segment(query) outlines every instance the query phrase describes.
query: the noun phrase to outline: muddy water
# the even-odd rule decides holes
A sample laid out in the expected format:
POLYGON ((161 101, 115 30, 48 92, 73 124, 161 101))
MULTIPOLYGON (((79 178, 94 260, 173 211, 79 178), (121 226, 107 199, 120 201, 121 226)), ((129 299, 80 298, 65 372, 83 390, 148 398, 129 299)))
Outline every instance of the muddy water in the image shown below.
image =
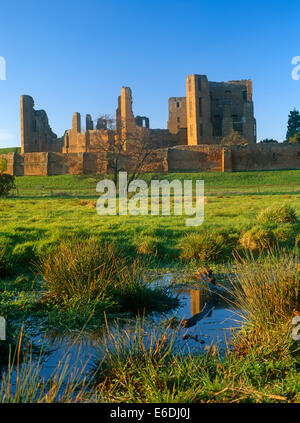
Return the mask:
MULTIPOLYGON (((99 340, 102 339, 106 331, 106 327, 99 327, 99 329, 93 332, 66 331, 62 332, 52 331, 46 335, 40 336, 34 339, 35 345, 43 343, 45 344, 49 353, 47 358, 43 365, 42 376, 49 377, 59 361, 64 361, 67 355, 72 368, 82 368, 88 363, 93 364, 99 356, 99 340)), ((227 303, 220 301, 218 305, 213 309, 211 313, 201 320, 195 326, 188 329, 182 329, 178 332, 175 345, 182 354, 192 351, 196 352, 205 351, 211 346, 216 345, 222 355, 228 349, 232 335, 232 329, 240 327, 241 323, 241 319, 236 315, 237 311, 230 308, 227 303)), ((175 326, 183 319, 190 317, 198 313, 202 310, 207 299, 207 291, 204 290, 194 285, 188 286, 177 286, 170 288, 180 301, 180 306, 175 310, 162 314, 154 313, 146 318, 145 323, 150 332, 155 327, 156 333, 165 330, 165 322, 172 318, 176 317, 175 326)), ((136 323, 136 319, 132 318, 130 319, 122 319, 118 321, 118 326, 115 324, 110 324, 110 332, 122 337, 125 329, 128 333, 132 333, 136 323)), ((168 274, 161 280, 161 285, 165 286, 169 286, 172 280, 172 275, 168 274)))

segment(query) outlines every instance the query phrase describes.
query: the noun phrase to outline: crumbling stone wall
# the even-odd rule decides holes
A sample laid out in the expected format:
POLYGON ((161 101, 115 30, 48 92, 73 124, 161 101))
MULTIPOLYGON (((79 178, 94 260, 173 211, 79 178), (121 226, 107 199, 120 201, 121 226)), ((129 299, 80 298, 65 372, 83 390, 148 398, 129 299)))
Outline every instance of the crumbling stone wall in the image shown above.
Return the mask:
MULTIPOLYGON (((142 169, 143 172, 179 172, 214 171, 227 172, 236 171, 259 170, 300 169, 300 144, 260 144, 248 146, 238 146, 227 148, 217 145, 178 146, 154 150, 145 163, 142 169)), ((109 163, 109 155, 105 152, 65 153, 42 152, 21 154, 13 153, 0 155, 0 159, 4 158, 8 164, 6 173, 13 174, 17 176, 30 175, 91 174, 105 174, 110 172, 109 163)), ((136 163, 130 163, 131 156, 124 154, 124 162, 120 166, 129 169, 134 167, 136 163)))
MULTIPOLYGON (((114 131, 106 129, 103 125, 103 129, 87 129, 89 128, 93 128, 93 123, 91 115, 86 115, 86 128, 87 128, 85 132, 81 132, 81 118, 80 113, 76 112, 73 117, 72 129, 65 132, 62 153, 74 153, 95 152, 99 152, 105 149, 101 148, 102 143, 106 144, 109 143, 113 143, 115 139, 115 135, 114 131)), ((100 119, 98 121, 97 128, 99 123, 100 119)), ((101 119, 101 124, 104 125, 101 119)))
POLYGON ((37 152, 62 151, 62 138, 58 139, 56 134, 54 134, 49 124, 47 115, 44 110, 34 110, 34 102, 31 96, 26 95, 22 95, 20 102, 21 126, 21 152, 24 153, 37 152))

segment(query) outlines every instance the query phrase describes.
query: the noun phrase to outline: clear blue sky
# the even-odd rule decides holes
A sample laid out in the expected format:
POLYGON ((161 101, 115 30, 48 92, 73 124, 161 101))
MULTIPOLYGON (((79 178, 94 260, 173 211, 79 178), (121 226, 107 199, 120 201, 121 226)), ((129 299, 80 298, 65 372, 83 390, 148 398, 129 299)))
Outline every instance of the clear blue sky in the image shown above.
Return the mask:
POLYGON ((20 145, 19 95, 26 93, 34 97, 36 108, 46 109, 53 130, 60 136, 70 127, 73 113, 78 110, 83 116, 90 112, 94 118, 104 113, 114 114, 120 89, 123 85, 132 87, 134 113, 149 116, 152 128, 166 127, 168 115, 168 96, 185 96, 185 76, 192 73, 205 74, 213 81, 249 78, 253 79, 255 112, 258 130, 258 139, 269 137, 280 139, 285 137, 288 112, 295 107, 300 109, 300 82, 292 79, 292 57, 300 55, 300 5, 299 0, 283 1, 180 1, 174 0, 170 1, 62 0, 1 0, 0 55, 6 58, 7 65, 7 81, 0 81, 0 147, 20 145))

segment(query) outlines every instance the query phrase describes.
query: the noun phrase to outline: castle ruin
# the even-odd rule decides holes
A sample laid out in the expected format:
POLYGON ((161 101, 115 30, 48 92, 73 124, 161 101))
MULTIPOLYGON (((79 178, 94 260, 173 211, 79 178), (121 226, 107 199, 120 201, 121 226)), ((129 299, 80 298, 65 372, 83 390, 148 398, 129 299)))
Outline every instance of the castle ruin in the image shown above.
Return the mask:
POLYGON ((49 124, 45 110, 35 110, 32 97, 22 94, 20 107, 21 119, 21 154, 11 153, 2 156, 7 162, 7 172, 16 175, 46 175, 70 173, 76 174, 85 173, 103 174, 109 172, 109 158, 104 146, 114 145, 124 139, 123 149, 125 157, 139 140, 146 138, 154 152, 144 171, 160 172, 179 171, 224 171, 278 169, 300 169, 300 145, 256 145, 256 126, 252 96, 252 80, 220 82, 210 82, 205 75, 189 75, 186 79, 186 97, 171 97, 168 101, 169 116, 166 129, 151 129, 149 117, 139 115, 135 116, 132 109, 132 93, 130 87, 122 87, 116 111, 115 127, 111 126, 105 117, 98 118, 95 126, 91 114, 86 114, 84 132, 81 126, 81 115, 77 112, 73 114, 72 128, 67 130, 61 138, 54 134, 49 124), (230 135, 233 131, 237 132, 248 142, 247 146, 224 147, 221 143, 222 138, 230 135))

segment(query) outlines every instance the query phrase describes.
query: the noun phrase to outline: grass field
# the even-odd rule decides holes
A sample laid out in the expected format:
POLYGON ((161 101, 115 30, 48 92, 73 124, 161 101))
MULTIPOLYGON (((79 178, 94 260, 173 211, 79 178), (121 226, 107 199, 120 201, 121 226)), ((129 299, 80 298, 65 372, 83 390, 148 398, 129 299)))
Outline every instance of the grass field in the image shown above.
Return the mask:
MULTIPOLYGON (((140 245, 145 242, 152 246, 149 250, 149 254, 167 265, 177 261, 180 254, 182 241, 190 234, 207 232, 226 233, 233 240, 238 240, 244 232, 257 225, 257 215, 269 206, 291 205, 300 217, 300 196, 299 171, 283 171, 281 172, 255 172, 232 174, 189 174, 155 175, 155 177, 204 179, 206 192, 205 219, 202 226, 196 228, 185 226, 185 216, 98 216, 95 208, 97 196, 95 190, 97 178, 72 176, 34 177, 18 177, 16 183, 19 190, 19 196, 0 199, 0 244, 6 248, 6 255, 15 266, 26 266, 41 253, 49 250, 62 239, 76 235, 80 237, 95 237, 103 241, 113 241, 129 255, 135 255, 140 245), (261 183, 270 184, 268 191, 256 192, 261 183), (54 190, 50 196, 48 190, 54 190), (252 195, 246 191, 252 190, 252 195), (27 194, 22 195, 23 189, 27 194)), ((299 232, 299 224, 295 223, 290 229, 293 240, 299 232)), ((269 223, 270 230, 280 231, 282 225, 269 223)), ((151 175, 145 175, 147 180, 151 175)))
MULTIPOLYGON (((151 173, 139 176, 147 182, 153 179, 164 179, 169 180, 178 179, 182 181, 186 179, 197 180, 204 180, 205 186, 206 194, 221 193, 238 193, 242 192, 253 193, 285 193, 300 191, 300 182, 299 171, 275 171, 253 172, 222 173, 218 172, 186 173, 152 174, 151 173)), ((59 176, 38 176, 32 177, 28 176, 16 178, 16 185, 18 190, 18 194, 22 196, 44 196, 55 195, 55 193, 64 192, 69 195, 92 196, 96 196, 95 190, 96 184, 100 178, 97 176, 79 175, 61 175, 59 176)))

